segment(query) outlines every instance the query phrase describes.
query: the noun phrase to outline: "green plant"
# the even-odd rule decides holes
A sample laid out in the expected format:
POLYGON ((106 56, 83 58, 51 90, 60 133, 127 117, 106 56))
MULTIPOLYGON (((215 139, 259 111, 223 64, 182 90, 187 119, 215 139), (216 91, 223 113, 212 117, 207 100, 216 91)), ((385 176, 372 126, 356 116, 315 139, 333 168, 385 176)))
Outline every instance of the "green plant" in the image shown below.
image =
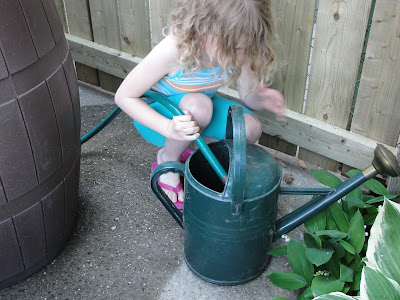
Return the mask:
POLYGON ((379 213, 371 229, 371 236, 369 240, 365 261, 366 265, 363 269, 362 274, 360 290, 360 297, 351 297, 341 293, 337 292, 315 298, 316 300, 355 299, 369 300, 382 299, 390 299, 396 300, 400 299, 400 238, 399 234, 400 230, 400 205, 389 200, 385 200, 383 208, 379 213))
MULTIPOLYGON (((369 228, 373 223, 378 213, 378 208, 382 204, 384 197, 392 199, 397 195, 390 195, 385 187, 378 180, 371 179, 362 184, 376 195, 363 195, 360 186, 327 209, 306 222, 305 226, 308 232, 304 234, 304 244, 296 240, 290 240, 287 246, 281 246, 270 251, 271 255, 279 256, 286 255, 293 272, 273 272, 267 276, 274 284, 283 289, 295 289, 306 288, 299 296, 298 299, 311 299, 315 297, 333 292, 341 292, 351 295, 357 295, 360 289, 361 276, 364 264, 362 260, 367 249, 366 238, 369 228)), ((311 170, 312 174, 320 183, 333 188, 342 182, 338 177, 326 171, 320 170, 311 170)), ((350 177, 355 176, 360 170, 353 170, 346 173, 350 177)))

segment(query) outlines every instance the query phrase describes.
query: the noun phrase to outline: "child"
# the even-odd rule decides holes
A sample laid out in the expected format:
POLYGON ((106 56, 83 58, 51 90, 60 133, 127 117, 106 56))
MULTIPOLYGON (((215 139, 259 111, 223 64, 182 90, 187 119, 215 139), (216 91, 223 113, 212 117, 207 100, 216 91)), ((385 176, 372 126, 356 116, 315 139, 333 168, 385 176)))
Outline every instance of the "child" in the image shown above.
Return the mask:
MULTIPOLYGON (((128 74, 115 95, 116 104, 133 119, 138 130, 148 141, 162 148, 158 151, 156 165, 166 161, 178 161, 181 155, 199 135, 216 139, 224 139, 227 113, 229 106, 236 103, 216 95, 216 91, 224 82, 237 84, 240 99, 244 104, 246 135, 247 142, 254 143, 258 140, 262 132, 260 122, 249 109, 256 110, 268 109, 276 114, 278 119, 284 119, 283 96, 277 91, 266 87, 275 63, 273 46, 275 42, 275 34, 270 0, 180 0, 172 14, 168 35, 128 74), (148 105, 141 97, 149 88, 166 96, 184 112, 184 116, 172 116, 158 103, 148 105)), ((183 208, 184 195, 179 175, 171 172, 160 176, 159 184, 178 208, 183 208)))

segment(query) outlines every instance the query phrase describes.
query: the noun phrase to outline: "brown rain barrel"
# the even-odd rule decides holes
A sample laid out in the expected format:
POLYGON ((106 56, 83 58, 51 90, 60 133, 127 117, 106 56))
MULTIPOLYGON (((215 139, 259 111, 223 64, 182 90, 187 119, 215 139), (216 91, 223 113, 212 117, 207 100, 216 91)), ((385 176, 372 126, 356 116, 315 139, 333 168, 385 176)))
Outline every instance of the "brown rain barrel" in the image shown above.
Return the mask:
POLYGON ((6 287, 36 272, 52 260, 62 250, 71 234, 74 225, 78 199, 80 144, 80 111, 78 89, 74 69, 62 27, 52 0, 0 0, 0 7, 0 288, 6 287))

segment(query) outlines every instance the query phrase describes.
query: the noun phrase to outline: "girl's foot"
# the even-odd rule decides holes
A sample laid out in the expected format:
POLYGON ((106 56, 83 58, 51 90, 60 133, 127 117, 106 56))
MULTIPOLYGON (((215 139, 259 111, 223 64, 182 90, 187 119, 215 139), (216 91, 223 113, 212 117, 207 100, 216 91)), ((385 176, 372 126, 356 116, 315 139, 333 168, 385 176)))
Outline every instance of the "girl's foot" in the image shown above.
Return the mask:
MULTIPOLYGON (((163 188, 163 189, 166 194, 171 200, 174 203, 178 201, 183 202, 184 200, 184 193, 183 189, 179 189, 178 185, 181 184, 180 177, 180 175, 176 173, 168 172, 168 173, 161 175, 159 181, 161 183, 169 186, 173 188, 172 189, 167 188, 163 188)), ((168 159, 164 154, 163 148, 158 151, 157 156, 157 164, 160 164, 166 161, 171 161, 171 159, 168 159)))

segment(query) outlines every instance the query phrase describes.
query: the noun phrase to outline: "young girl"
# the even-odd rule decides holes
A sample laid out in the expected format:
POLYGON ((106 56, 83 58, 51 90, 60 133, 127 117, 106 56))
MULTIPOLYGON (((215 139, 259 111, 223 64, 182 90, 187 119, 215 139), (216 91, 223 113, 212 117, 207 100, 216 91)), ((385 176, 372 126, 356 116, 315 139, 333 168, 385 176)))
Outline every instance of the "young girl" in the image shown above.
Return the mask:
MULTIPOLYGON (((262 132, 260 122, 250 110, 260 110, 267 109, 275 113, 278 119, 284 119, 283 96, 277 91, 266 87, 275 63, 274 49, 275 37, 273 18, 271 11, 271 0, 180 0, 171 16, 169 33, 128 75, 119 88, 115 96, 116 104, 133 119, 138 130, 148 141, 162 148, 158 152, 156 161, 153 166, 166 161, 178 161, 183 152, 200 135, 216 139, 224 139, 228 107, 236 103, 214 94, 223 83, 237 83, 240 99, 244 104, 246 134, 247 142, 254 143, 258 140, 262 132), (165 95, 184 112, 184 116, 173 116, 158 103, 149 105, 140 97, 149 89, 165 95)), ((178 208, 183 208, 184 195, 179 175, 171 172, 160 177, 159 184, 178 208)))

